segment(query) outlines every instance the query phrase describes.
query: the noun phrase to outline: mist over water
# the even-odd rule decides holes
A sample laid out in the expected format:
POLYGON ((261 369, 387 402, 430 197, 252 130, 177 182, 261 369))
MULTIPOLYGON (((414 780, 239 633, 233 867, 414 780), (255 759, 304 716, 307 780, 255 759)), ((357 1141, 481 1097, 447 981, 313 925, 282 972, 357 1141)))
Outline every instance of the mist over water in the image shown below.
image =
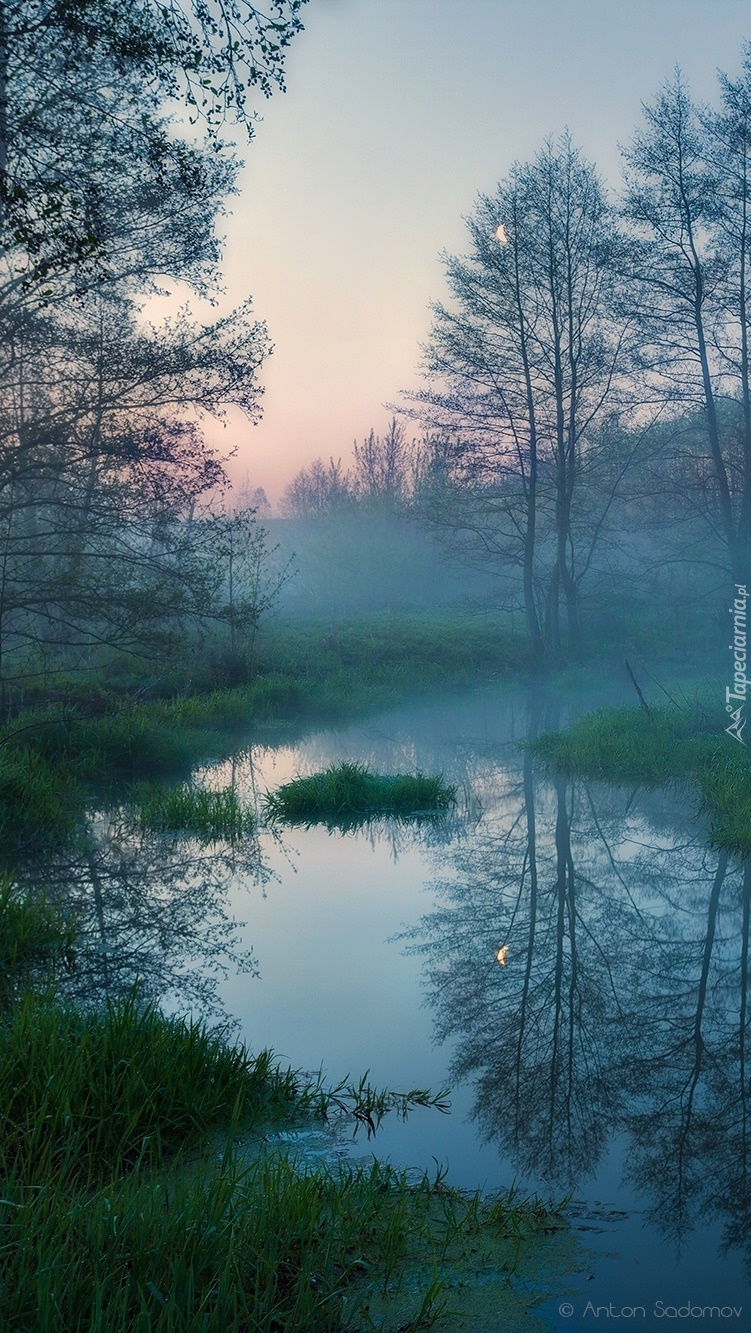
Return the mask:
MULTIPOLYGON (((384 712, 361 723, 312 732, 295 742, 254 744, 225 763, 199 769, 197 781, 255 798, 292 777, 344 760, 366 762, 381 772, 438 771, 458 786, 458 810, 441 823, 377 821, 360 832, 328 832, 321 827, 265 829, 240 848, 133 832, 101 816, 91 819, 89 844, 73 860, 47 862, 43 877, 81 912, 87 944, 70 987, 85 1002, 123 991, 136 973, 176 1010, 227 1015, 253 1049, 269 1046, 296 1068, 322 1068, 331 1082, 369 1069, 374 1082, 394 1087, 453 1087, 451 1116, 419 1112, 404 1125, 386 1123, 374 1143, 356 1142, 353 1153, 387 1155, 399 1166, 447 1165, 449 1182, 470 1188, 519 1187, 573 1200, 573 1224, 592 1253, 586 1296, 628 1302, 690 1298, 742 1302, 747 1280, 751 1168, 745 1019, 751 915, 751 873, 747 865, 707 848, 705 823, 681 794, 552 777, 520 743, 622 692, 604 683, 598 690, 475 689, 384 712)), ((39 868, 29 865, 23 880, 39 882, 39 868)))

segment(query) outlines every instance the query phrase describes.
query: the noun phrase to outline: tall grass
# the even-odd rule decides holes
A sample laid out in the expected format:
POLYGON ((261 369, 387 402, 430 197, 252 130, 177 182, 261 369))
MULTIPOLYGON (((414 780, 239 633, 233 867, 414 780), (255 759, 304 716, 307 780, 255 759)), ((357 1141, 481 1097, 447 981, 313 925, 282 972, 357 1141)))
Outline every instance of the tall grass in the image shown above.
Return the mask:
POLYGON ((0 749, 0 843, 17 846, 60 839, 70 833, 76 823, 80 806, 75 784, 41 755, 25 746, 14 750, 4 747, 0 749))
MULTIPOLYGON (((402 1303, 408 1314, 399 1327, 428 1327, 428 1315, 440 1309, 442 1284, 434 1274, 461 1255, 472 1279, 478 1273, 493 1276, 486 1255, 494 1240, 508 1266, 514 1245, 507 1234, 551 1225, 551 1213, 464 1196, 427 1176, 417 1181, 378 1164, 303 1174, 278 1155, 245 1167, 232 1159, 211 1173, 152 1181, 133 1176, 88 1196, 63 1194, 53 1185, 28 1193, 15 1184, 5 1190, 0 1210, 5 1236, 0 1260, 5 1327, 42 1331, 68 1329, 99 1333, 120 1329, 149 1333, 194 1329, 209 1333, 247 1330, 253 1333, 307 1333, 373 1327, 367 1305, 402 1303)), ((494 1314, 498 1297, 490 1287, 488 1304, 494 1314)))
POLYGON ((300 1090, 293 1074, 275 1069, 268 1051, 252 1058, 242 1046, 232 1046, 199 1024, 165 1016, 153 1007, 139 1003, 137 995, 101 1011, 86 1012, 44 995, 26 995, 0 1025, 0 1172, 19 1175, 26 1186, 42 1185, 58 1178, 89 1183, 110 1180, 138 1163, 163 1164, 173 1153, 200 1142, 210 1128, 236 1121, 251 1124, 288 1114, 300 1090))
POLYGON ((55 979, 61 971, 72 966, 74 957, 75 924, 41 893, 30 895, 21 892, 9 876, 3 874, 0 878, 0 1004, 6 1007, 19 991, 35 983, 45 984, 55 979))
POLYGON ((141 788, 129 810, 130 816, 142 830, 191 833, 204 840, 226 839, 234 840, 253 830, 254 820, 252 813, 240 800, 232 787, 216 790, 197 787, 191 783, 184 783, 172 788, 141 788))
MULTIPOLYGON (((174 1333, 178 1330, 313 1333, 373 1326, 369 1308, 397 1306, 399 1326, 417 1328, 438 1313, 442 1296, 436 1266, 464 1261, 470 1273, 487 1266, 476 1245, 504 1244, 506 1266, 520 1235, 552 1224, 550 1209, 508 1198, 487 1200, 447 1189, 441 1176, 413 1178, 376 1163, 307 1171, 272 1147, 244 1163, 236 1149, 236 1131, 299 1122, 314 1115, 349 1117, 372 1133, 391 1110, 404 1117, 413 1105, 447 1107, 444 1093, 379 1091, 366 1078, 328 1090, 277 1067, 268 1051, 255 1056, 200 1024, 166 1016, 134 995, 89 1013, 65 1004, 48 990, 16 997, 0 1016, 0 1302, 3 1328, 36 1331, 174 1333), (212 1129, 214 1152, 204 1150, 212 1129)), ((67 954, 73 929, 48 903, 22 896, 6 880, 0 889, 0 959, 21 984, 67 954)))
POLYGON ((74 709, 58 706, 33 714, 20 714, 12 723, 4 738, 3 747, 11 753, 30 751, 58 770, 64 768, 69 777, 82 781, 105 780, 111 777, 143 770, 158 773, 166 773, 189 765, 196 753, 197 743, 205 750, 207 746, 207 736, 199 737, 176 722, 157 715, 152 718, 146 705, 120 709, 104 716, 89 717, 74 709))
POLYGON ((341 763, 309 777, 297 777, 266 796, 266 806, 270 816, 292 822, 345 821, 383 814, 406 816, 418 813, 446 811, 454 802, 456 790, 439 776, 430 777, 419 773, 412 775, 383 775, 372 773, 367 766, 355 763, 341 763))

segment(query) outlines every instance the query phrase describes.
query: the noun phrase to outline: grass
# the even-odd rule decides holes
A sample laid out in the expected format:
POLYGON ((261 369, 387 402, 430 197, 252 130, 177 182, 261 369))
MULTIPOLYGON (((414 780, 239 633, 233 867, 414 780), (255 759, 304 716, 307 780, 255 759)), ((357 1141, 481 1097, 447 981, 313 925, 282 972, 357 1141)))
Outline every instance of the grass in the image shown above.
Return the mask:
POLYGON ((0 843, 20 847, 32 843, 38 844, 63 839, 74 828, 80 812, 80 797, 75 784, 40 754, 26 747, 15 750, 3 747, 0 751, 0 843))
MULTIPOLYGON (((88 1195, 63 1196, 49 1186, 31 1194, 6 1188, 2 1204, 5 1241, 0 1264, 3 1279, 5 1327, 33 1330, 73 1329, 104 1333, 116 1328, 151 1333, 193 1328, 205 1333, 251 1330, 255 1333, 308 1333, 389 1325, 370 1322, 368 1306, 407 1306, 401 1329, 428 1327, 446 1303, 439 1274, 460 1263, 485 1280, 495 1275, 490 1260, 509 1266, 521 1232, 552 1225, 549 1209, 537 1216, 522 1206, 464 1197, 426 1176, 418 1181, 379 1164, 300 1174, 287 1159, 271 1156, 246 1167, 231 1159, 212 1172, 150 1182, 134 1176, 88 1195)), ((497 1304, 498 1281, 487 1294, 497 1304)))
POLYGON ((456 611, 421 614, 372 615, 341 623, 278 626, 262 644, 259 665, 264 674, 270 669, 306 682, 333 682, 335 689, 344 678, 354 674, 370 686, 407 686, 411 688, 490 677, 502 677, 530 668, 530 650, 524 634, 511 628, 509 619, 501 613, 488 614, 456 611))
MULTIPOLYGON (((419 1090, 397 1094, 373 1088, 367 1079, 329 1090, 278 1067, 268 1051, 254 1056, 221 1033, 162 1013, 136 995, 89 1013, 61 1001, 47 985, 72 945, 72 927, 43 899, 28 899, 6 881, 0 893, 0 960, 15 973, 14 999, 0 1015, 0 1286, 4 1329, 106 1333, 116 1327, 141 1333, 324 1333, 324 1330, 373 1327, 370 1310, 378 1310, 379 1327, 423 1328, 440 1313, 445 1273, 482 1273, 486 1278, 513 1267, 521 1238, 557 1226, 552 1210, 536 1202, 484 1198, 447 1189, 440 1174, 415 1178, 375 1163, 305 1171, 276 1150, 261 1151, 248 1163, 235 1148, 238 1130, 302 1123, 311 1116, 347 1116, 373 1133, 385 1114, 433 1104, 447 1110, 444 1097, 419 1090), (37 993, 21 994, 23 979, 37 978, 37 993), (207 1141, 224 1145, 220 1155, 204 1151, 207 1141), (380 1321, 380 1311, 397 1311, 390 1325, 380 1321)), ((495 1314, 498 1285, 487 1288, 495 1314)))
POLYGON ((177 1152, 198 1144, 212 1127, 238 1122, 253 1124, 279 1117, 297 1102, 298 1086, 294 1075, 274 1069, 268 1052, 252 1058, 242 1046, 229 1046, 220 1034, 185 1020, 166 1017, 152 1006, 140 1003, 136 995, 90 1013, 44 995, 26 995, 5 1019, 0 1036, 0 1172, 21 1177, 26 1187, 59 1181, 89 1185, 109 1181, 137 1165, 161 1165, 177 1152))
POLYGON ((710 820, 710 845, 742 855, 751 855, 751 757, 748 750, 724 732, 725 713, 714 714, 698 706, 694 708, 652 707, 649 714, 639 708, 609 708, 598 710, 574 722, 565 732, 544 734, 531 744, 534 751, 560 770, 616 783, 636 782, 654 786, 676 783, 699 789, 702 809, 710 820))
POLYGON ((129 818, 144 831, 190 833, 204 840, 224 839, 233 841, 253 831, 254 819, 251 811, 240 801, 233 787, 216 790, 197 787, 191 783, 184 783, 170 788, 142 788, 129 808, 129 818))
POLYGON ((295 822, 321 822, 338 823, 387 814, 405 817, 421 813, 434 813, 446 811, 455 801, 455 787, 445 783, 441 777, 431 777, 418 773, 414 775, 382 775, 373 773, 364 765, 353 763, 341 763, 312 776, 296 778, 266 796, 267 811, 272 818, 295 822))
POLYGON ((0 739, 0 845, 9 848, 65 839, 82 819, 89 784, 107 785, 127 779, 161 777, 187 778, 194 762, 230 753, 239 732, 267 724, 354 716, 436 687, 506 676, 530 668, 529 651, 523 636, 511 629, 505 617, 458 613, 369 617, 347 624, 279 628, 265 639, 252 681, 234 688, 217 690, 201 675, 175 670, 149 684, 148 698, 130 675, 121 682, 132 697, 107 686, 105 680, 61 677, 57 685, 27 691, 25 709, 16 708, 0 739))
POLYGON ((10 877, 0 875, 0 1005, 4 1008, 22 991, 34 982, 47 983, 72 966, 74 958, 75 924, 40 892, 32 896, 20 892, 10 877))

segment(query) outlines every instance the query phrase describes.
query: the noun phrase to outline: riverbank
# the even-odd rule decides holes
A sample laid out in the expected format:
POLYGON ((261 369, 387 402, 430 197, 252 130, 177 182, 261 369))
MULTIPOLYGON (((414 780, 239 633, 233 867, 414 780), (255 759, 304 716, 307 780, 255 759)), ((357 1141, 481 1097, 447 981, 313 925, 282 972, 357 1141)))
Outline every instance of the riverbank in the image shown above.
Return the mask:
POLYGON ((406 1115, 415 1105, 446 1109, 443 1094, 378 1092, 366 1081, 329 1090, 278 1065, 268 1051, 255 1055, 202 1025, 168 1017, 131 995, 102 1009, 87 1010, 67 1004, 59 987, 76 963, 75 923, 42 898, 21 895, 7 879, 0 887, 0 972, 3 982, 0 1028, 0 1214, 4 1235, 0 1266, 3 1325, 24 1330, 75 1328, 90 1333, 126 1328, 145 1333, 199 1327, 206 1333, 253 1328, 261 1333, 307 1333, 336 1329, 438 1327, 448 1299, 456 1312, 444 1326, 491 1327, 486 1311, 507 1311, 510 1323, 537 1303, 527 1290, 515 1291, 510 1277, 526 1263, 564 1266, 572 1260, 559 1217, 539 1201, 464 1193, 447 1187, 440 1173, 415 1176, 375 1162, 303 1168, 291 1157, 263 1147, 280 1130, 343 1118, 372 1133, 386 1114, 406 1115), (484 1324, 475 1319, 478 1299, 486 1312, 484 1324), (472 1322, 463 1323, 469 1288, 472 1322), (253 1156, 242 1150, 250 1137, 256 1142, 253 1156))
POLYGON ((681 708, 675 705, 645 708, 603 708, 576 720, 566 731, 544 734, 531 743, 531 750, 560 771, 617 784, 626 783, 660 786, 678 785, 698 797, 697 804, 710 821, 709 840, 713 847, 744 856, 751 854, 751 759, 747 748, 725 733, 726 714, 700 702, 681 708))
POLYGON ((155 777, 184 778, 198 759, 229 754, 240 732, 269 725, 353 717, 442 685, 457 686, 519 674, 531 666, 526 641, 496 618, 470 615, 376 618, 332 629, 324 626, 279 630, 266 641, 248 682, 215 690, 199 660, 158 680, 127 675, 102 672, 97 677, 57 679, 53 688, 38 686, 18 696, 9 721, 0 738, 0 844, 20 847, 63 839, 74 829, 86 803, 88 785, 155 777))

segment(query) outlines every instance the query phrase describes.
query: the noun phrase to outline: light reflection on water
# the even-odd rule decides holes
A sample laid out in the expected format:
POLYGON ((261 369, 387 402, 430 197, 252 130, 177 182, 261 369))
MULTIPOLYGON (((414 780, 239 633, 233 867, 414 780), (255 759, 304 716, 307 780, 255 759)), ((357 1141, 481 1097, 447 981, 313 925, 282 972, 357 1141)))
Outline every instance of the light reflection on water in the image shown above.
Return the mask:
POLYGON ((311 734, 294 745, 257 745, 196 775, 211 786, 232 783, 253 802, 291 776, 351 758, 385 771, 441 772, 460 789, 458 814, 443 824, 381 824, 347 835, 318 828, 269 830, 235 848, 130 833, 104 819, 92 820, 89 842, 72 866, 45 867, 48 880, 68 876, 72 896, 84 908, 93 947, 80 982, 107 989, 140 972, 153 993, 174 1007, 227 1010, 252 1048, 269 1046, 298 1068, 323 1068, 333 1081, 370 1070, 373 1081, 395 1087, 454 1086, 452 1117, 420 1112, 405 1125, 386 1125, 376 1146, 401 1166, 449 1162, 449 1180, 471 1187, 521 1183, 581 1199, 596 1246, 619 1250, 619 1264, 598 1263, 585 1294, 604 1303, 683 1299, 725 1303, 748 1294, 742 1268, 751 1240, 750 1131, 747 1045, 751 870, 708 849, 691 799, 664 792, 630 791, 547 775, 518 742, 567 720, 568 703, 515 691, 485 690, 383 715, 364 724, 311 734), (630 1210, 613 1231, 612 1208, 630 1210))

